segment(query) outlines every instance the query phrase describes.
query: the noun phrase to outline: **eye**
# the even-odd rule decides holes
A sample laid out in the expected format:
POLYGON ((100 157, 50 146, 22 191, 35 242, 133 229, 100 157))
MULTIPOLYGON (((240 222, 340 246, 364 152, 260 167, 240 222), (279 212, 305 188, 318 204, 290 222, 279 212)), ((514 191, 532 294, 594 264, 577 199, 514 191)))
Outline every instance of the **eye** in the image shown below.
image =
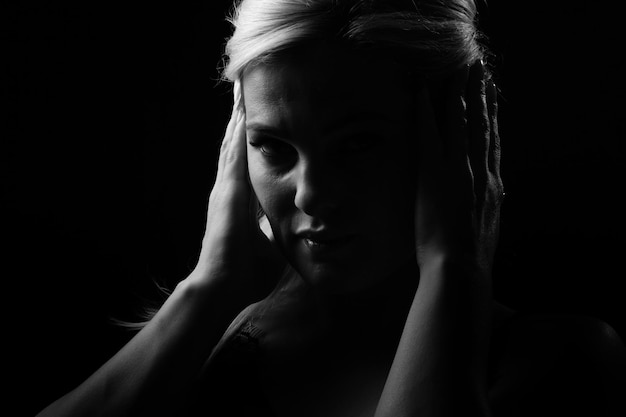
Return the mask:
POLYGON ((277 161, 286 161, 296 157, 297 154, 295 149, 287 143, 281 140, 269 137, 259 137, 249 142, 252 147, 259 150, 259 151, 265 158, 277 161))

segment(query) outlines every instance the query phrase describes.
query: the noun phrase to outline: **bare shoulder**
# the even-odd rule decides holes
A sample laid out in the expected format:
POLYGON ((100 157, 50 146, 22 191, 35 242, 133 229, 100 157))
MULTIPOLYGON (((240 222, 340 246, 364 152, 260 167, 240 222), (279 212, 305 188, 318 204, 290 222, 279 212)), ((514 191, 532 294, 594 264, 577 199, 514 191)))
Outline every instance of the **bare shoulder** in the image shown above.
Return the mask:
POLYGON ((516 314, 493 334, 495 339, 492 349, 493 372, 490 395, 494 416, 552 416, 557 415, 580 416, 611 416, 626 415, 626 404, 623 399, 623 394, 626 390, 626 349, 622 339, 608 323, 596 318, 578 315, 534 314, 516 314))

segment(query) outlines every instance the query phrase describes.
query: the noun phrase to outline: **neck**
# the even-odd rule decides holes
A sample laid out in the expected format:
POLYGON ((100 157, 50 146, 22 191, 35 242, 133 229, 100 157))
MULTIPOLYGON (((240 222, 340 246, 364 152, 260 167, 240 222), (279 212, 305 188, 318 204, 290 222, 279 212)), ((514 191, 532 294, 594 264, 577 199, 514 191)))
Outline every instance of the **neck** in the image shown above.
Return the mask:
POLYGON ((386 332, 401 332, 419 282, 419 270, 416 261, 412 259, 365 290, 331 295, 327 294, 318 296, 318 302, 327 327, 333 332, 333 329, 344 333, 348 328, 357 333, 386 332))

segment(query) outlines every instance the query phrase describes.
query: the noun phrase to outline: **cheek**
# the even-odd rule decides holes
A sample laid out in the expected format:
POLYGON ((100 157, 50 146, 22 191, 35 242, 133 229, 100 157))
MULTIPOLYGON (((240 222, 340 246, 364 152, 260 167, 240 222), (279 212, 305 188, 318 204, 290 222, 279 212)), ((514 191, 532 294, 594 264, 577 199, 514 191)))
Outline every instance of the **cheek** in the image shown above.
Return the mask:
POLYGON ((278 219, 287 219, 290 208, 290 195, 289 188, 285 182, 278 176, 274 174, 264 166, 263 162, 253 157, 248 156, 248 168, 252 189, 261 207, 270 221, 275 233, 277 232, 276 227, 280 225, 275 221, 278 219))
POLYGON ((269 208, 268 202, 272 200, 275 192, 275 190, 272 184, 271 177, 268 175, 261 162, 255 158, 250 156, 250 149, 248 149, 248 170, 252 189, 263 209, 267 211, 269 208))

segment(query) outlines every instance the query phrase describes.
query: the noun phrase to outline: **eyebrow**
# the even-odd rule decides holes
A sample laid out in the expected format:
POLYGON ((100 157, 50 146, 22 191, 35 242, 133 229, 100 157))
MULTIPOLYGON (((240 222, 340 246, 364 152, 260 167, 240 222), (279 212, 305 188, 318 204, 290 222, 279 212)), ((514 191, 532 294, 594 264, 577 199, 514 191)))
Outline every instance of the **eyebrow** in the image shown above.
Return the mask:
POLYGON ((251 123, 246 123, 246 129, 255 131, 273 136, 284 138, 288 136, 288 132, 285 128, 275 127, 257 122, 253 122, 251 123))
MULTIPOLYGON (((362 112, 350 113, 343 117, 335 119, 323 127, 323 132, 326 134, 347 125, 358 122, 385 122, 389 121, 388 117, 380 113, 364 111, 366 112, 362 112)), ((246 129, 255 131, 280 138, 287 138, 289 134, 288 130, 282 127, 277 127, 257 122, 246 123, 246 129)))

